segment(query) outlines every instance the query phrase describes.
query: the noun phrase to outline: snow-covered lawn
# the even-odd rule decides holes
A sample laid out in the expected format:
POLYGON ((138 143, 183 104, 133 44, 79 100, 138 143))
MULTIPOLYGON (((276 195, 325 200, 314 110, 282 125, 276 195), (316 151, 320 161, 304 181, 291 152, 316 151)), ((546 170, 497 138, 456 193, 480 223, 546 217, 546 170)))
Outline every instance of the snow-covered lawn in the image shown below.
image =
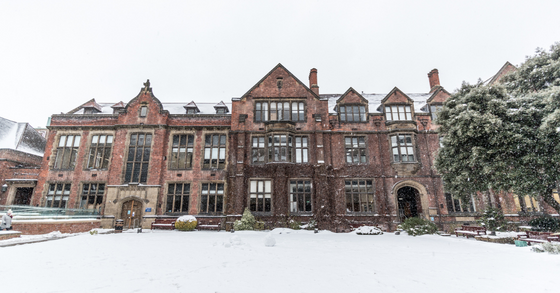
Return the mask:
POLYGON ((210 232, 146 231, 142 234, 130 233, 99 235, 82 234, 57 240, 0 248, 0 275, 2 292, 264 292, 511 292, 559 292, 560 255, 532 253, 528 247, 488 243, 460 237, 424 236, 414 237, 389 233, 378 236, 361 236, 353 234, 336 234, 324 231, 317 234, 309 231, 296 231, 285 229, 277 229, 271 232, 276 244, 272 247, 265 246, 266 232, 210 232))

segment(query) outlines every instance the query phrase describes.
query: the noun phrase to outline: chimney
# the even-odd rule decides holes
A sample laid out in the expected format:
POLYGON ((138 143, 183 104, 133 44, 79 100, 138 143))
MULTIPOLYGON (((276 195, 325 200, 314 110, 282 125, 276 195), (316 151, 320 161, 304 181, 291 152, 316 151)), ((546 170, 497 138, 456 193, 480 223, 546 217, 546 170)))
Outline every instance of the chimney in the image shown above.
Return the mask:
POLYGON ((316 68, 312 68, 309 75, 309 80, 310 88, 315 94, 319 95, 319 87, 317 81, 317 70, 316 68))
POLYGON ((440 86, 439 75, 439 74, 437 69, 432 69, 428 74, 430 86, 430 92, 434 91, 436 86, 440 86))

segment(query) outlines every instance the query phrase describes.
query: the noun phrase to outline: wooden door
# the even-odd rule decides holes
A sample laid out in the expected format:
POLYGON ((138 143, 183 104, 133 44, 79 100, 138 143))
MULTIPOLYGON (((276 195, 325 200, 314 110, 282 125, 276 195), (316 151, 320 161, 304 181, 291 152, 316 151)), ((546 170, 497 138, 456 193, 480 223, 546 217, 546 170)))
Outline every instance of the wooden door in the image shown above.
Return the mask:
POLYGON ((142 203, 136 200, 131 200, 123 203, 121 217, 124 221, 124 229, 136 228, 141 227, 141 223, 142 215, 141 217, 142 207, 142 203))

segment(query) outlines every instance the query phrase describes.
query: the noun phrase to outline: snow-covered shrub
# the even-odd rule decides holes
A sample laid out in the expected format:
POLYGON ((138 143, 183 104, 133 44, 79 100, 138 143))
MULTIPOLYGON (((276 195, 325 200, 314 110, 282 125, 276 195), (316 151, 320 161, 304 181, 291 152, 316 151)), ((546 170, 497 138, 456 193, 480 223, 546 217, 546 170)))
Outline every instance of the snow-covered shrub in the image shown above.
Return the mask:
POLYGON ((551 254, 560 254, 560 243, 546 242, 547 243, 542 243, 541 246, 543 250, 551 254))
POLYGON ((287 222, 288 229, 289 228, 290 228, 294 230, 299 230, 301 225, 301 223, 300 222, 293 219, 289 219, 287 222))
POLYGON ((401 229, 405 231, 409 235, 415 236, 420 235, 429 234, 433 234, 437 232, 437 226, 433 223, 427 220, 415 217, 413 217, 405 220, 399 227, 401 229))
POLYGON ((357 235, 382 235, 383 233, 383 231, 377 227, 371 226, 361 226, 355 230, 357 235))
POLYGON ((300 226, 301 229, 311 230, 315 230, 313 229, 317 228, 317 221, 315 219, 311 219, 307 224, 303 225, 300 226))
POLYGON ((242 220, 236 220, 233 224, 234 230, 263 230, 264 228, 264 222, 256 220, 250 211, 249 208, 246 208, 241 219, 242 220))
POLYGON ((197 224, 197 221, 195 217, 190 215, 186 215, 178 218, 175 223, 175 227, 177 230, 184 231, 192 231, 196 228, 197 224))
POLYGON ((538 231, 552 232, 556 231, 560 229, 560 220, 547 215, 543 216, 530 220, 528 224, 531 226, 531 230, 538 231))
POLYGON ((484 212, 480 220, 478 220, 478 223, 483 226, 490 231, 505 231, 507 226, 507 222, 504 217, 503 213, 500 209, 489 207, 487 207, 484 212))

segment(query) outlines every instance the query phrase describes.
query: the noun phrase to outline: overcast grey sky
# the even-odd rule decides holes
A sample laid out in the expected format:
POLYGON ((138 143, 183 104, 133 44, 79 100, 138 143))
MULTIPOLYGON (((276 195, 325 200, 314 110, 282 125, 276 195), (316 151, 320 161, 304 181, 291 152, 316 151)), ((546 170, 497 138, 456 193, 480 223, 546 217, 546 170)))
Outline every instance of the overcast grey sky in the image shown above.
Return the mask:
POLYGON ((470 82, 490 77, 507 61, 518 65, 538 47, 548 48, 560 39, 560 0, 542 1, 347 1, 124 1, 20 1, 0 1, 0 79, 1 97, 0 116, 19 122, 28 122, 35 127, 45 126, 49 115, 70 110, 92 98, 99 102, 127 102, 138 94, 144 81, 149 78, 155 95, 163 102, 218 101, 241 96, 277 64, 281 63, 307 85, 310 68, 317 67, 320 93, 343 93, 350 87, 368 93, 387 93, 395 86, 408 93, 427 92, 429 88, 427 73, 434 68, 439 69, 441 83, 450 93, 458 88, 463 80, 470 82))

